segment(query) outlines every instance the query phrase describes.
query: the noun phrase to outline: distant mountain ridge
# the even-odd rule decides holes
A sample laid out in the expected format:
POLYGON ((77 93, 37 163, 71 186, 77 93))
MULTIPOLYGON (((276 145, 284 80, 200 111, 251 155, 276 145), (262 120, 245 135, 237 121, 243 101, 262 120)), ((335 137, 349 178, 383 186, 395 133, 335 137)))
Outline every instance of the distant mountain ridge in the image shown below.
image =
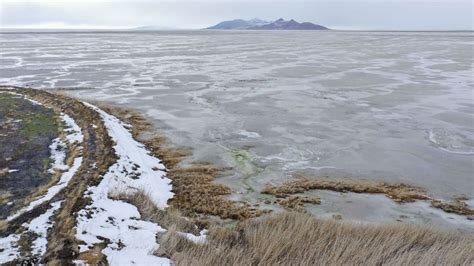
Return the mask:
POLYGON ((217 24, 211 27, 207 28, 208 29, 249 29, 247 28, 262 26, 270 23, 270 22, 262 20, 255 18, 256 19, 249 20, 237 19, 228 21, 224 21, 217 24))
POLYGON ((330 30, 326 27, 308 22, 299 23, 292 19, 287 21, 282 18, 275 21, 270 22, 258 19, 246 20, 239 19, 228 21, 224 21, 206 29, 214 29, 229 30, 233 29, 248 30, 330 30))

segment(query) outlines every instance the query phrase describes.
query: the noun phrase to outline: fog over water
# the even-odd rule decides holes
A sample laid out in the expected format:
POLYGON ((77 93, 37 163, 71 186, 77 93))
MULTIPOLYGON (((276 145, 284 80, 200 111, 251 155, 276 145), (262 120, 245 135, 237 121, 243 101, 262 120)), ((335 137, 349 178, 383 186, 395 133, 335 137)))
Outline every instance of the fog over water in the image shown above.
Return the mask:
MULTIPOLYGON (((90 88, 70 92, 85 99, 101 100, 137 109, 152 119, 158 130, 177 146, 193 148, 193 159, 235 168, 219 180, 231 186, 236 193, 233 197, 254 201, 260 197, 258 193, 267 183, 278 184, 299 174, 408 183, 426 189, 430 195, 447 200, 460 196, 474 198, 474 104, 473 57, 474 33, 340 32, 176 31, 172 32, 71 33, 13 34, 0 34, 0 84, 20 85, 46 89, 60 87, 90 88)), ((346 194, 342 200, 338 193, 316 192, 324 202, 311 211, 316 214, 340 212, 357 220, 382 220, 402 214, 421 220, 443 215, 434 210, 419 215, 418 205, 396 205, 384 197, 346 194), (386 208, 381 214, 366 210, 375 207, 374 199, 386 208)))

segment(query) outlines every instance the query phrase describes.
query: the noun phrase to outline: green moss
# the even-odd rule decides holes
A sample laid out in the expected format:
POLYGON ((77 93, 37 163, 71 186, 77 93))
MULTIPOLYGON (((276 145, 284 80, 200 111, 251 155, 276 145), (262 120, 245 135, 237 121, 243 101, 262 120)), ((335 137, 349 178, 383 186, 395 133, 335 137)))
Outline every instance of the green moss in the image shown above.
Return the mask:
POLYGON ((36 113, 38 114, 33 114, 24 119, 24 122, 20 131, 20 133, 25 139, 30 140, 38 137, 45 136, 49 136, 57 134, 58 130, 58 123, 54 116, 50 113, 36 113))
POLYGON ((31 104, 18 96, 6 93, 0 93, 0 105, 2 108, 2 112, 4 116, 15 120, 21 120, 19 133, 21 137, 30 140, 39 137, 57 135, 59 126, 57 117, 53 111, 48 109, 42 108, 37 109, 31 108, 31 104))

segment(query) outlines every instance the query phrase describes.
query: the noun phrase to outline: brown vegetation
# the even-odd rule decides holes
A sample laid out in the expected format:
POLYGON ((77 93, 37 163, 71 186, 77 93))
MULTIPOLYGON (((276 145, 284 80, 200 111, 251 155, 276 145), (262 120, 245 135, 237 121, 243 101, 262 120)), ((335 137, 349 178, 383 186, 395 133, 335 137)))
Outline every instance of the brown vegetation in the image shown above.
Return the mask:
POLYGON ((473 219, 474 217, 474 210, 469 208, 468 204, 459 199, 457 199, 451 202, 445 202, 438 200, 432 200, 431 205, 433 207, 441 209, 446 212, 450 213, 454 213, 467 216, 471 219, 473 219))
POLYGON ((337 180, 326 178, 306 178, 304 177, 286 182, 279 186, 273 186, 269 185, 262 190, 262 194, 270 194, 280 198, 284 198, 280 202, 286 203, 292 199, 290 195, 301 193, 312 190, 330 190, 344 193, 349 192, 375 194, 383 194, 396 202, 400 203, 413 202, 419 200, 430 200, 432 207, 438 208, 450 213, 468 216, 468 219, 474 215, 474 210, 470 209, 468 205, 459 199, 452 202, 444 202, 440 200, 433 199, 419 188, 404 184, 392 184, 380 182, 353 180, 337 180))
POLYGON ((271 194, 280 197, 284 197, 287 195, 300 193, 311 190, 329 190, 341 192, 367 193, 374 194, 384 194, 388 197, 397 202, 412 202, 418 200, 423 200, 430 199, 421 189, 403 184, 391 184, 379 182, 344 180, 335 180, 327 178, 316 178, 312 179, 306 178, 300 178, 285 183, 282 185, 277 187, 273 186, 268 186, 261 192, 265 194, 271 194))
POLYGON ((184 238, 172 230, 168 231, 161 239, 161 245, 157 254, 170 256, 177 265, 383 265, 474 265, 474 237, 470 235, 464 235, 454 232, 441 232, 425 228, 406 225, 360 225, 331 220, 319 220, 307 214, 295 213, 284 213, 241 222, 236 228, 230 229, 219 227, 210 227, 207 242, 203 244, 196 244, 184 238))
MULTIPOLYGON (((11 197, 12 197, 12 194, 8 191, 0 190, 0 204, 5 204, 9 202, 11 197)), ((1 178, 1 174, 0 176, 1 178)))
POLYGON ((321 202, 320 198, 319 197, 309 196, 303 196, 293 195, 281 199, 277 199, 276 202, 280 205, 284 207, 286 209, 295 211, 300 212, 306 212, 306 210, 304 207, 304 203, 311 204, 320 204, 321 202))

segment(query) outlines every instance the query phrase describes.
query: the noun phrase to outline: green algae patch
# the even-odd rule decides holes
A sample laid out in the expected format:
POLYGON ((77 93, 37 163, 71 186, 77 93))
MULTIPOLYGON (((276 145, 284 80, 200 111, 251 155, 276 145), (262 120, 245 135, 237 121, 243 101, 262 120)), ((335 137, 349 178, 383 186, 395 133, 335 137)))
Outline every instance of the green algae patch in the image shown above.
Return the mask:
POLYGON ((231 150, 230 153, 232 160, 238 164, 244 173, 251 173, 254 171, 253 166, 251 162, 252 160, 252 156, 248 151, 242 150, 231 150))

